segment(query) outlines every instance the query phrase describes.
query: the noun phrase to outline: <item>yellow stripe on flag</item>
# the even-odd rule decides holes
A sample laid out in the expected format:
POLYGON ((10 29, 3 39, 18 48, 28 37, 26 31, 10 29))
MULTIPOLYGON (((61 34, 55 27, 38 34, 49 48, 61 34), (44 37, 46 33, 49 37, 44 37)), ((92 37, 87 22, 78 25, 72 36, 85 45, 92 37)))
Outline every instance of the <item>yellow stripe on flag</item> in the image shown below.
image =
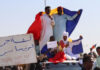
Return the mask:
MULTIPOLYGON (((50 15, 57 14, 58 12, 57 13, 57 8, 53 9, 52 9, 50 13, 50 15)), ((42 13, 45 14, 45 12, 42 13)), ((63 11, 62 14, 64 13, 63 11)))

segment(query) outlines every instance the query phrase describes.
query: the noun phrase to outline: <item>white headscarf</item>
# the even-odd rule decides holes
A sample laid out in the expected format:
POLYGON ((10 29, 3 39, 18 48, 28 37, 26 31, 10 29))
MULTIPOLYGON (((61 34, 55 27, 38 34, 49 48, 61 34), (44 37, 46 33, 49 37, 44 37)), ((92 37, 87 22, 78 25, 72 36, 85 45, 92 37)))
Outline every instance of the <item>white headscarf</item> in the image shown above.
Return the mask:
MULTIPOLYGON (((67 36, 68 37, 69 33, 64 31, 63 34, 63 36, 67 36)), ((67 38, 65 42, 63 39, 64 44, 67 44, 69 42, 67 40, 69 39, 67 38)))
POLYGON ((69 33, 65 31, 63 32, 63 36, 67 36, 68 38, 69 33))

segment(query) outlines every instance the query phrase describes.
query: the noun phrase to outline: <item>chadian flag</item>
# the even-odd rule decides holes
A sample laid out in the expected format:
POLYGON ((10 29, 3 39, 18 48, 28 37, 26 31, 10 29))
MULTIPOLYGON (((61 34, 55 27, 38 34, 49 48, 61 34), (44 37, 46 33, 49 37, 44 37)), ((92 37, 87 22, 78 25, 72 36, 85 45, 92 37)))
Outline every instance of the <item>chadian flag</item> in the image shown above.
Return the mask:
MULTIPOLYGON (((80 14, 75 19, 70 21, 68 20, 66 23, 68 23, 66 24, 66 28, 68 28, 66 29, 66 32, 68 32, 70 36, 77 25, 81 15, 82 14, 82 10, 80 9, 80 14)), ((64 56, 63 52, 57 53, 56 56, 54 58, 51 58, 49 59, 50 62, 58 63, 58 62, 63 62, 63 59, 65 59, 64 56), (62 57, 60 56, 61 54, 63 54, 62 57), (60 54, 60 55, 59 55, 60 54)), ((73 54, 78 54, 83 52, 82 42, 81 41, 79 45, 74 46, 74 48, 72 48, 72 52, 73 52, 73 54)), ((63 8, 63 14, 67 14, 71 16, 75 15, 78 11, 71 11, 65 8, 63 8)), ((52 9, 50 15, 57 14, 57 8, 53 9, 53 10, 52 9)), ((43 51, 40 53, 45 52, 48 49, 44 46, 41 51, 43 51)), ((72 42, 72 40, 70 39, 70 42, 72 42)), ((44 13, 45 14, 45 12, 44 13)), ((48 56, 48 54, 47 55, 48 56)))
MULTIPOLYGON (((67 27, 66 32, 68 32, 69 33, 69 37, 70 36, 77 25, 82 13, 82 9, 80 9, 80 13, 75 19, 70 21, 69 19, 66 23, 66 29, 67 27)), ((79 11, 71 11, 65 8, 63 8, 64 15, 65 14, 66 14, 70 16, 76 15, 75 14, 79 11)))
POLYGON ((72 53, 74 54, 78 54, 83 53, 83 49, 82 42, 79 43, 79 44, 72 47, 72 53))
POLYGON ((95 44, 90 48, 92 49, 96 48, 96 44, 95 44))
POLYGON ((74 45, 72 48, 72 53, 74 54, 78 54, 83 53, 83 48, 82 41, 81 40, 84 38, 79 38, 81 39, 73 40, 73 42, 76 42, 80 40, 80 42, 78 45, 74 45))
MULTIPOLYGON (((27 32, 28 33, 32 33, 34 37, 35 40, 40 40, 41 32, 42 31, 41 18, 42 14, 41 16, 39 12, 36 16, 35 20, 29 28, 27 32)), ((66 25, 66 29, 67 27, 66 32, 70 33, 69 34, 69 36, 70 36, 78 23, 79 20, 82 13, 82 10, 80 10, 80 13, 74 20, 70 21, 69 20, 65 23, 68 23, 66 25)), ((67 14, 71 16, 75 15, 78 11, 71 11, 67 9, 62 7, 63 9, 63 13, 61 14, 67 14)), ((57 13, 57 8, 56 8, 52 10, 51 11, 50 15, 52 15, 57 13)), ((44 14, 45 14, 45 12, 41 13, 44 14)))

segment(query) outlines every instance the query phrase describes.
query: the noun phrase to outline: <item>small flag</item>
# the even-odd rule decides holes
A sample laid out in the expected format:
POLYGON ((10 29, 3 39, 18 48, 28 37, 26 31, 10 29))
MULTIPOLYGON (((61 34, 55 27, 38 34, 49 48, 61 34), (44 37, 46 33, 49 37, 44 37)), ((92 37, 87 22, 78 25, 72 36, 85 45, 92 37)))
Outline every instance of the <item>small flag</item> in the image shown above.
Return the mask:
POLYGON ((96 48, 96 44, 95 44, 90 48, 92 49, 96 48))

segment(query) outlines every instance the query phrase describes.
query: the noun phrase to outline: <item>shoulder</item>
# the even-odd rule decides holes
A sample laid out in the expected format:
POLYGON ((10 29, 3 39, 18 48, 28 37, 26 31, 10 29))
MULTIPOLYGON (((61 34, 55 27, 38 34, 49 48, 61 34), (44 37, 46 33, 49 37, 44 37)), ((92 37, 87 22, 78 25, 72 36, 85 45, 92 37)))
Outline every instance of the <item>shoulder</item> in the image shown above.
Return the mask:
POLYGON ((46 17, 48 15, 44 14, 43 13, 42 17, 46 17))
POLYGON ((41 16, 41 20, 42 19, 46 17, 48 15, 44 14, 41 16))
POLYGON ((43 13, 43 17, 46 17, 48 15, 44 14, 43 13))
POLYGON ((100 60, 100 56, 99 56, 96 58, 100 60))

